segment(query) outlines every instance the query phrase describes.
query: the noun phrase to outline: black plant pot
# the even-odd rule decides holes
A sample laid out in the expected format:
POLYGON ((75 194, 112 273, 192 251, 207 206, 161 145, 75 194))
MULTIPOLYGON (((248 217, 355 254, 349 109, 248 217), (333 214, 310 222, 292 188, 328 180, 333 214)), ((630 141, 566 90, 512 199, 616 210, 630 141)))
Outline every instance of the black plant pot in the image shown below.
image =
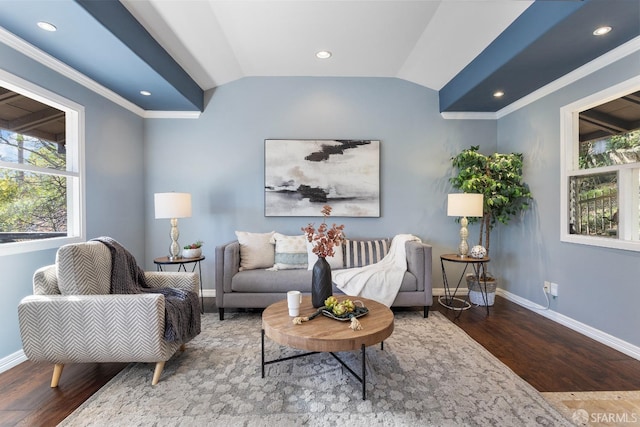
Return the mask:
POLYGON ((314 265, 312 272, 312 303, 315 308, 324 307, 324 302, 328 297, 332 295, 332 286, 331 267, 324 257, 318 257, 318 259, 314 265))

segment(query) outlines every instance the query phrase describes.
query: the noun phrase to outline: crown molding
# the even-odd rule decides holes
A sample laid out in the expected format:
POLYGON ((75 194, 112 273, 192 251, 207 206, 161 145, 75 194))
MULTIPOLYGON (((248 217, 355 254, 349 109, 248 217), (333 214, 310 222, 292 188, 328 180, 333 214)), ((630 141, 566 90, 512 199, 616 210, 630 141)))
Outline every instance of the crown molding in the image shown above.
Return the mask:
POLYGON ((442 112, 441 115, 443 119, 452 120, 496 120, 497 118, 496 113, 492 112, 442 112))
POLYGON ((144 110, 107 88, 101 85, 88 77, 36 47, 11 33, 0 26, 0 41, 10 47, 30 58, 53 70, 79 84, 102 96, 128 110, 142 117, 144 116, 144 110))
POLYGON ((608 52, 582 66, 501 109, 495 113, 489 112, 442 112, 441 115, 444 119, 469 120, 496 120, 506 116, 567 86, 611 64, 619 60, 640 50, 640 36, 639 36, 608 52))
POLYGON ((158 111, 146 110, 143 116, 144 118, 153 119, 167 119, 165 118, 174 119, 198 119, 202 113, 199 111, 158 111))
POLYGON ((143 118, 197 118, 201 115, 199 111, 192 112, 172 111, 147 111, 132 103, 116 93, 76 70, 29 43, 11 33, 4 28, 0 26, 0 42, 8 46, 54 71, 85 87, 95 93, 143 118))
POLYGON ((573 83, 615 62, 640 50, 640 36, 639 36, 608 52, 582 66, 567 74, 559 78, 500 110, 496 114, 499 119, 520 109, 573 83))

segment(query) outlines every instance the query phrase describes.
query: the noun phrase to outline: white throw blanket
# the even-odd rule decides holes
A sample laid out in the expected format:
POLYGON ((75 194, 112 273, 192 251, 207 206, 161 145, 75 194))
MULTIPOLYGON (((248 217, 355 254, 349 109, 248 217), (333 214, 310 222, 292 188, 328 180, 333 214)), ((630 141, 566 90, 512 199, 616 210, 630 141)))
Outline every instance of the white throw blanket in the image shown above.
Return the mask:
POLYGON ((359 296, 377 301, 390 307, 396 297, 401 285, 402 280, 407 269, 405 246, 406 241, 421 241, 418 237, 408 234, 398 234, 393 239, 389 251, 384 258, 377 263, 362 267, 332 271, 332 281, 346 294, 352 296, 359 296))

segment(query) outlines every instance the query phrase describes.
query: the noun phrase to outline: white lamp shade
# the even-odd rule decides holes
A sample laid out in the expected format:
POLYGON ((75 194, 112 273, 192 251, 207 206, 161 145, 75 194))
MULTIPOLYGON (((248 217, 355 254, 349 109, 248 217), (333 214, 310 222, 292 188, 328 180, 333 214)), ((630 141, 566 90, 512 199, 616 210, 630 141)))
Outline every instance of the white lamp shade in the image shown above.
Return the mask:
POLYGON ((155 219, 172 218, 182 218, 191 217, 192 213, 191 198, 191 193, 179 193, 172 192, 168 193, 154 193, 155 219))
POLYGON ((467 193, 455 193, 453 194, 448 194, 447 216, 466 217, 483 217, 483 194, 467 193))

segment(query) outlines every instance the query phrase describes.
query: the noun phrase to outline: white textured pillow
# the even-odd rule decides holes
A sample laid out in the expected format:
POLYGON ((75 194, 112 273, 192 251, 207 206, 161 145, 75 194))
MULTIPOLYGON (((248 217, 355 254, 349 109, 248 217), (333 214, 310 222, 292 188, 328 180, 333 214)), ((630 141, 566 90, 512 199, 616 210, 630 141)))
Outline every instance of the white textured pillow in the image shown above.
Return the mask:
MULTIPOLYGON (((334 247, 334 255, 330 257, 326 257, 326 261, 330 264, 331 269, 340 269, 344 268, 343 253, 343 244, 338 246, 334 247)), ((307 241, 308 270, 312 270, 314 265, 318 258, 316 254, 312 250, 313 246, 312 243, 307 241)))
POLYGON ((275 260, 273 266, 273 270, 296 269, 303 269, 307 268, 307 249, 306 245, 307 241, 304 235, 294 236, 289 236, 278 233, 275 233, 272 238, 271 242, 275 245, 275 260))
POLYGON ((239 270, 247 270, 272 267, 274 263, 274 257, 275 253, 273 244, 271 243, 271 239, 275 231, 267 233, 256 233, 237 231, 235 232, 240 246, 240 266, 239 270))

